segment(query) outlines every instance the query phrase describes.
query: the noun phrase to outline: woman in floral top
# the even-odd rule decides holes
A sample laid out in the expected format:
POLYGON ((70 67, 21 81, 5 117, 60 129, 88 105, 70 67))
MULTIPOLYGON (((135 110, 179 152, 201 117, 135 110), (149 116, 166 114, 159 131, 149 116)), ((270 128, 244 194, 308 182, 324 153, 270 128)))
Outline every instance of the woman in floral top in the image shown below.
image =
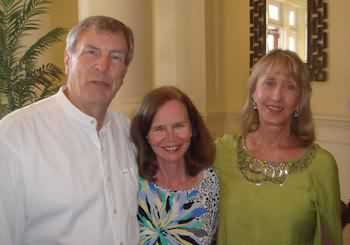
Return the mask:
POLYGON ((176 244, 211 244, 217 227, 219 192, 218 178, 211 168, 215 153, 215 148, 209 133, 200 115, 189 98, 177 88, 171 87, 161 87, 150 92, 144 99, 131 124, 131 136, 138 150, 137 158, 139 167, 139 202, 138 219, 140 227, 140 244, 157 244, 161 245, 176 244))

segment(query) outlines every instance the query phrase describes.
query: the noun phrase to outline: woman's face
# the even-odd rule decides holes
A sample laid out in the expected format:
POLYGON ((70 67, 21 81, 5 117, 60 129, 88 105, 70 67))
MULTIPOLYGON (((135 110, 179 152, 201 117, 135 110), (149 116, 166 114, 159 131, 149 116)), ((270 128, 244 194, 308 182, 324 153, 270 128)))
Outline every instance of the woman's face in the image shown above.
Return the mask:
POLYGON ((190 146, 192 133, 191 125, 186 107, 180 102, 176 100, 170 100, 160 107, 154 117, 149 131, 147 137, 149 143, 156 156, 157 160, 159 164, 177 164, 181 163, 184 164, 184 156, 190 146))
POLYGON ((297 108, 299 100, 299 88, 297 84, 288 73, 286 70, 281 67, 272 67, 269 72, 263 75, 258 79, 255 90, 252 96, 257 105, 257 109, 259 113, 259 118, 260 126, 268 126, 289 127, 291 122, 292 114, 297 108))

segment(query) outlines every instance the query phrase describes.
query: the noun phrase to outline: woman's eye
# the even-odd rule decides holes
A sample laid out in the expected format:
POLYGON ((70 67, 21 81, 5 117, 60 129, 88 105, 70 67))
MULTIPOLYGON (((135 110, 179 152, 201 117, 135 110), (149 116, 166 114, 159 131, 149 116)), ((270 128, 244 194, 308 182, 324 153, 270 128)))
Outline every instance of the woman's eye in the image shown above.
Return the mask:
POLYGON ((269 86, 269 87, 274 85, 274 81, 272 80, 265 80, 264 84, 267 86, 269 86))
POLYGON ((174 125, 174 128, 183 128, 185 126, 184 123, 178 123, 174 125))
POLYGON ((296 88, 297 87, 293 84, 289 84, 288 83, 287 88, 291 90, 295 90, 296 88))
POLYGON ((298 88, 297 84, 293 81, 289 81, 287 84, 287 88, 290 90, 297 90, 298 88))
POLYGON ((164 130, 164 128, 160 126, 158 127, 156 127, 152 128, 152 131, 155 132, 160 132, 164 130))

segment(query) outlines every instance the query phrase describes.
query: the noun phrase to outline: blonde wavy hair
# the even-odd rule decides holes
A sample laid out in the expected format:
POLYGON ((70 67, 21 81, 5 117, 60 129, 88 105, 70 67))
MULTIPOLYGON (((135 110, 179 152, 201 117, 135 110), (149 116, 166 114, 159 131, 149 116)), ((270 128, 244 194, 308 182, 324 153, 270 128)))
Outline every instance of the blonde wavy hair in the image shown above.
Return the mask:
POLYGON ((241 117, 241 133, 244 138, 250 133, 258 129, 259 125, 259 113, 254 108, 252 96, 255 91, 257 82, 260 78, 274 69, 283 69, 287 71, 289 75, 295 80, 299 89, 299 99, 297 109, 298 117, 291 115, 291 132, 299 139, 301 146, 309 146, 315 141, 315 131, 313 122, 310 102, 312 89, 310 75, 306 64, 301 60, 297 54, 289 50, 276 49, 271 51, 259 60, 255 65, 248 80, 248 96, 242 110, 241 117))

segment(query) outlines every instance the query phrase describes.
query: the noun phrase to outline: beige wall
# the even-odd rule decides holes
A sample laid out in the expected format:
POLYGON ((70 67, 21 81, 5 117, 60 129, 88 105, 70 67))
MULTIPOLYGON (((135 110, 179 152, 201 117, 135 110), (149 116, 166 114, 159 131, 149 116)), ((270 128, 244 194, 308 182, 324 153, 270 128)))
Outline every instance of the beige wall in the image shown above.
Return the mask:
POLYGON ((313 90, 314 88, 313 104, 312 104, 314 113, 318 115, 328 115, 334 117, 340 117, 350 121, 350 74, 349 70, 350 66, 350 45, 349 47, 350 39, 350 31, 349 27, 350 19, 348 12, 350 8, 350 1, 342 0, 337 1, 329 1, 329 81, 322 83, 314 83, 313 90))
POLYGON ((226 100, 226 112, 233 112, 238 113, 240 110, 246 96, 245 92, 246 86, 246 82, 249 72, 249 1, 243 0, 229 1, 231 0, 223 0, 222 6, 223 10, 223 36, 222 43, 224 52, 224 56, 222 60, 223 64, 223 83, 225 84, 226 100))
MULTIPOLYGON (((52 1, 49 11, 50 15, 47 23, 51 28, 60 27, 66 28, 67 30, 69 29, 78 23, 78 5, 77 0, 61 0, 59 1, 52 1)), ((52 61, 63 69, 64 69, 63 56, 64 51, 65 47, 65 40, 62 41, 54 46, 51 53, 52 61)))

